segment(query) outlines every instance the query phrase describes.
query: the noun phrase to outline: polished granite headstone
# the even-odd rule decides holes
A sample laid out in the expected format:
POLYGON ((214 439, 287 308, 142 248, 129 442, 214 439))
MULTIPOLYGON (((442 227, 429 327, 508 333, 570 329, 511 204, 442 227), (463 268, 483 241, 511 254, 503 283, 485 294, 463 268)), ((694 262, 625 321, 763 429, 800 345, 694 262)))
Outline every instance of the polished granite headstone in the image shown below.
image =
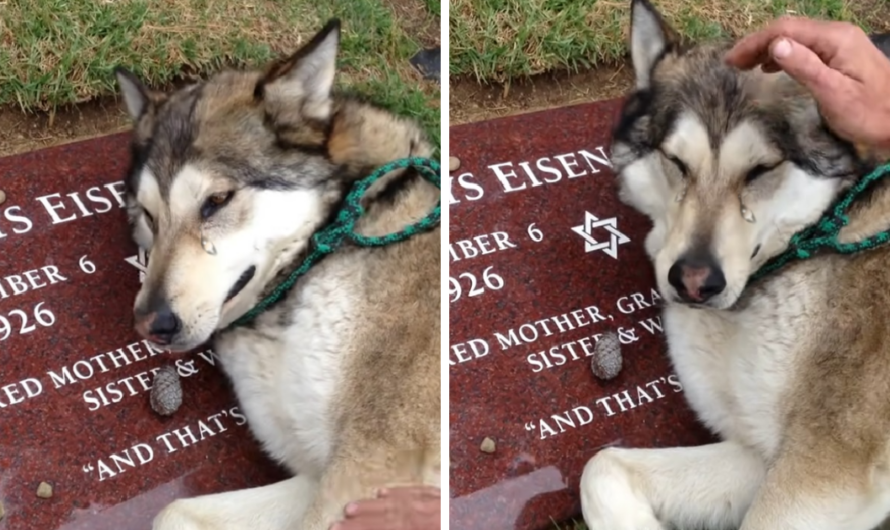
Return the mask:
POLYGON ((155 514, 172 499, 272 483, 285 475, 266 459, 250 433, 225 377, 217 367, 210 347, 176 357, 152 348, 134 332, 131 309, 146 259, 130 240, 123 205, 123 181, 129 158, 128 136, 117 135, 0 159, 0 190, 7 196, 0 208, 0 501, 4 514, 0 530, 147 530, 155 514), (170 417, 159 416, 150 409, 149 394, 154 372, 167 363, 175 365, 182 379, 184 405, 170 417), (44 499, 35 494, 41 481, 53 486, 52 498, 44 499))
POLYGON ((643 246, 649 220, 619 202, 608 150, 609 134, 621 102, 608 101, 453 127, 450 131, 450 154, 461 160, 459 169, 450 173, 450 230, 450 527, 458 530, 545 529, 580 513, 578 485, 585 462, 606 446, 656 447, 699 444, 711 440, 685 404, 682 388, 667 359, 653 274, 643 246), (605 332, 615 332, 621 344, 623 368, 616 378, 604 382, 593 375, 590 362, 596 342, 605 332))

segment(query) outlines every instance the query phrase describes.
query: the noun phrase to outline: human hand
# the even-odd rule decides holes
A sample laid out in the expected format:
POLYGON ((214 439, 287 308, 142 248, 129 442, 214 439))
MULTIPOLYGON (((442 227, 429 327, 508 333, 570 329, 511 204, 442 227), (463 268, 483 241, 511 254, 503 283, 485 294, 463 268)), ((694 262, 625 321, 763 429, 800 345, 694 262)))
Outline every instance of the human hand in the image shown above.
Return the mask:
POLYGON ((360 500, 349 504, 345 510, 346 519, 333 525, 330 530, 433 530, 441 528, 441 500, 439 488, 423 486, 384 489, 379 492, 377 498, 360 500))
POLYGON ((765 72, 783 71, 809 89, 819 105, 820 111, 834 132, 851 142, 882 148, 890 147, 890 62, 861 29, 849 23, 823 21, 794 17, 785 17, 740 40, 727 55, 725 60, 730 64, 745 70, 760 65, 765 72))

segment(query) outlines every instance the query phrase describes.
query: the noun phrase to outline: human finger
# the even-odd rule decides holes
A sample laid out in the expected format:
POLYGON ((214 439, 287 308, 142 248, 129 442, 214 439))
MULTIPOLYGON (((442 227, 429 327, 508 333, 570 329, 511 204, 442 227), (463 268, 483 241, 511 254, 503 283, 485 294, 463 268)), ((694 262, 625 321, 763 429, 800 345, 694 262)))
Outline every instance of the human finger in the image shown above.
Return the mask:
POLYGON ((810 49, 791 39, 785 38, 779 38, 770 46, 770 54, 773 62, 790 76, 809 89, 815 98, 823 103, 830 102, 832 98, 842 93, 841 89, 845 85, 853 82, 841 73, 829 67, 810 49))
POLYGON ((414 512, 432 513, 440 509, 440 502, 439 498, 428 495, 422 497, 416 494, 412 494, 411 496, 399 498, 393 497, 384 497, 373 499, 367 499, 350 503, 345 507, 344 512, 347 517, 353 517, 383 513, 414 512))
POLYGON ((394 530, 393 520, 388 514, 384 513, 372 514, 358 518, 353 518, 340 521, 331 526, 331 530, 394 530))
POLYGON ((404 488, 413 490, 406 497, 387 497, 361 500, 348 504, 345 509, 345 519, 332 526, 330 530, 431 530, 439 527, 441 509, 440 504, 440 499, 427 493, 422 498, 418 488, 404 488))
POLYGON ((761 68, 764 73, 777 73, 783 69, 771 59, 761 64, 761 68))
POLYGON ((768 61, 770 57, 769 53, 770 45, 777 39, 781 37, 790 38, 814 51, 826 61, 835 55, 840 44, 841 32, 849 30, 847 23, 829 22, 797 17, 783 17, 762 29, 743 38, 727 53, 725 60, 730 64, 742 69, 749 69, 768 61))
POLYGON ((415 496, 418 497, 430 497, 441 498, 441 492, 440 488, 429 486, 398 486, 400 487, 383 488, 378 491, 378 497, 390 496, 395 497, 415 496))
POLYGON ((429 514, 404 514, 400 516, 387 512, 382 513, 370 514, 361 517, 351 518, 338 522, 331 526, 331 530, 435 530, 440 528, 441 522, 437 515, 429 514))

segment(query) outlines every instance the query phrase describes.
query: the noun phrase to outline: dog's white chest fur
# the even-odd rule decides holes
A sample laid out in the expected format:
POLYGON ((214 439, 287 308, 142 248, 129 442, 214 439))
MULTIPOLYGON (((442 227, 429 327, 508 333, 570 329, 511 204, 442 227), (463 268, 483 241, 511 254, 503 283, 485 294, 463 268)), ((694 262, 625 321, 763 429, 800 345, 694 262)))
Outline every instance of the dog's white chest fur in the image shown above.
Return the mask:
POLYGON ((754 449, 768 459, 774 455, 781 441, 785 398, 794 382, 795 367, 801 360, 802 343, 807 340, 801 322, 806 321, 807 308, 817 306, 815 294, 804 289, 785 288, 781 285, 773 285, 768 292, 757 296, 746 309, 730 312, 693 309, 685 306, 671 305, 666 308, 664 319, 670 354, 689 402, 702 421, 727 439, 736 441, 754 449))
POLYGON ((243 329, 219 340, 216 347, 224 369, 232 381, 240 404, 253 433, 272 457, 286 465, 293 473, 320 475, 330 456, 335 419, 331 411, 332 399, 341 382, 344 344, 353 320, 352 312, 355 305, 339 280, 325 274, 306 283, 298 294, 299 302, 286 301, 259 320, 255 330, 243 329))

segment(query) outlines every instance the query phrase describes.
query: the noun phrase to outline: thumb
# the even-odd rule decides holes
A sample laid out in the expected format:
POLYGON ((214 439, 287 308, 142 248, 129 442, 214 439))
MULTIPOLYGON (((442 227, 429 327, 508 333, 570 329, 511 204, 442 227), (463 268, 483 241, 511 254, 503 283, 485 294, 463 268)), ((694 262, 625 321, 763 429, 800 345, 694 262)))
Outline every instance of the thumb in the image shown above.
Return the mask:
POLYGON ((808 88, 818 100, 840 89, 848 79, 842 74, 826 65, 812 50, 788 38, 779 38, 770 45, 770 55, 774 63, 794 79, 808 88))

